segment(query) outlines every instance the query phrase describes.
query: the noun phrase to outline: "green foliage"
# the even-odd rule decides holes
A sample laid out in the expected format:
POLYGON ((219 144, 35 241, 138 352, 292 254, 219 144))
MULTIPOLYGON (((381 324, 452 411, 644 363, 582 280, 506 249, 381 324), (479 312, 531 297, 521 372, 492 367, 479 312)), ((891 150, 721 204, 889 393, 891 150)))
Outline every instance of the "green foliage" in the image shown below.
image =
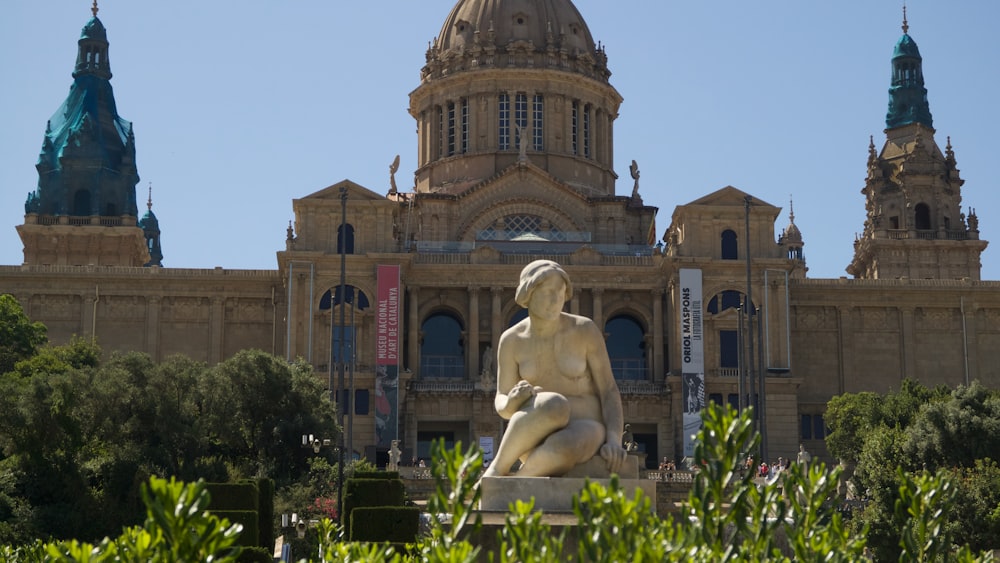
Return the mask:
POLYGON ((211 499, 202 481, 186 485, 173 479, 169 481, 152 477, 148 486, 142 487, 142 498, 148 512, 143 532, 149 534, 151 540, 126 544, 131 549, 141 549, 149 555, 136 553, 135 560, 161 561, 233 561, 240 551, 236 545, 241 529, 240 525, 230 525, 227 520, 217 518, 207 511, 211 499))
POLYGON ((550 527, 542 521, 542 512, 534 510, 534 498, 526 502, 517 500, 505 517, 505 525, 497 534, 497 544, 503 547, 498 552, 498 563, 517 563, 527 561, 538 563, 554 563, 566 560, 563 555, 566 538, 565 528, 559 535, 553 534, 550 527))
POLYGON ((905 459, 911 460, 912 468, 971 467, 978 460, 996 456, 1000 450, 1000 395, 990 392, 978 382, 974 382, 969 386, 959 386, 948 399, 928 404, 908 427, 903 452, 905 459))
POLYGON ((351 541, 372 542, 388 542, 398 544, 412 543, 416 541, 419 526, 420 508, 413 506, 359 506, 351 511, 351 522, 350 535, 351 541))
MULTIPOLYGON (((32 357, 19 362, 14 371, 0 376, 0 543, 25 543, 37 537, 98 539, 142 520, 140 488, 150 475, 169 475, 184 481, 228 481, 239 475, 270 477, 283 484, 293 483, 308 471, 307 455, 299 445, 301 433, 336 434, 332 407, 306 364, 291 364, 258 351, 246 351, 214 368, 178 355, 156 365, 145 353, 114 353, 103 363, 101 349, 91 340, 75 339, 65 346, 44 346, 32 357), (211 410, 219 398, 238 407, 232 419, 211 410), (224 441, 225 436, 252 436, 250 441, 224 441), (272 404, 267 412, 260 412, 263 403, 272 404)), ((263 524, 264 536, 273 538, 273 509, 263 524)))
POLYGON ((897 510, 905 482, 897 468, 909 473, 943 470, 963 509, 953 511, 946 529, 957 545, 968 545, 972 551, 1000 548, 998 522, 989 516, 1000 507, 1000 483, 995 484, 1000 473, 987 458, 1000 450, 1000 394, 986 389, 977 382, 951 391, 943 387, 928 389, 906 380, 900 390, 882 397, 872 394, 845 395, 832 400, 826 417, 834 431, 828 444, 834 455, 845 454, 834 435, 854 442, 846 453, 856 465, 852 482, 859 495, 866 499, 866 506, 850 522, 855 532, 866 531, 869 545, 878 560, 896 560, 903 554, 903 531, 911 519, 897 510))
MULTIPOLYGON (((688 501, 688 509, 678 520, 658 518, 640 491, 630 498, 614 478, 607 487, 590 482, 574 503, 580 537, 576 555, 563 553, 565 536, 554 536, 530 503, 517 502, 498 537, 500 548, 489 559, 504 563, 517 561, 548 562, 582 560, 590 562, 615 561, 715 562, 724 561, 855 561, 863 559, 865 533, 848 533, 835 509, 838 469, 828 473, 821 464, 794 466, 778 482, 759 487, 737 471, 741 455, 758 440, 749 430, 750 416, 737 417, 732 409, 711 406, 705 410, 696 458, 701 466, 688 501)), ((208 499, 202 482, 189 485, 154 478, 142 492, 148 515, 143 528, 129 528, 116 540, 104 540, 96 545, 73 541, 0 548, 0 556, 13 563, 44 561, 233 561, 237 554, 235 544, 238 528, 207 513, 208 499)), ((479 522, 470 519, 478 498, 477 482, 483 468, 479 451, 447 451, 441 442, 434 444, 432 470, 439 486, 431 502, 431 534, 403 550, 385 543, 345 542, 340 528, 326 518, 316 527, 319 549, 302 555, 324 563, 361 561, 401 563, 416 561, 467 562, 478 561, 479 551, 467 539, 479 522)), ((955 548, 946 524, 958 495, 946 473, 913 475, 899 470, 898 501, 893 505, 894 516, 907 522, 901 527, 899 561, 993 561, 988 553, 977 558, 968 547, 955 548)), ((875 554, 878 561, 891 560, 875 554)))
POLYGON ((828 562, 852 562, 860 559, 865 547, 865 529, 853 536, 840 514, 834 508, 834 503, 838 501, 837 488, 842 469, 838 467, 828 472, 824 463, 818 462, 810 464, 793 464, 784 478, 783 493, 788 502, 788 513, 790 520, 785 527, 788 543, 794 554, 793 560, 800 561, 822 560, 828 562), (824 551, 832 547, 837 549, 824 557, 824 551))
POLYGON ((18 362, 34 356, 39 348, 47 342, 47 329, 42 323, 30 321, 18 301, 11 294, 0 294, 0 375, 12 371, 18 362))
POLYGON ((203 483, 187 484, 155 478, 141 488, 147 514, 144 526, 127 528, 115 539, 106 538, 95 545, 76 540, 56 541, 45 543, 38 542, 17 548, 9 547, 0 548, 1 560, 11 563, 29 563, 54 561, 72 563, 127 562, 131 563, 216 562, 235 562, 241 550, 235 544, 241 529, 205 512, 209 499, 203 483))
POLYGON ((341 514, 344 528, 350 532, 349 537, 354 540, 354 532, 355 528, 352 524, 354 510, 360 507, 376 507, 403 506, 405 499, 405 490, 402 480, 397 478, 392 480, 359 478, 355 476, 345 482, 343 496, 343 510, 341 514))
POLYGON ((456 443, 454 450, 447 449, 444 439, 439 439, 431 443, 431 472, 436 484, 436 491, 428 498, 427 508, 432 517, 431 535, 420 544, 421 555, 427 560, 452 563, 473 562, 478 557, 479 549, 465 541, 466 535, 478 532, 481 526, 481 515, 474 510, 479 504, 481 493, 479 482, 483 470, 482 453, 474 443, 463 454, 460 442, 456 443), (447 526, 443 525, 437 518, 442 515, 451 515, 447 526))

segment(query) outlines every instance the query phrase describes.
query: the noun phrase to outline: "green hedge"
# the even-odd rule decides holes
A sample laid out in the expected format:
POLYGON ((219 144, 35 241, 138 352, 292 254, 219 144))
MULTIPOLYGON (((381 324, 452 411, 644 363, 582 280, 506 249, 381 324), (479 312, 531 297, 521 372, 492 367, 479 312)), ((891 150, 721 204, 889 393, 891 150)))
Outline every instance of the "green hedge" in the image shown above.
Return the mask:
POLYGON ((236 483, 207 483, 207 489, 211 496, 210 509, 227 510, 259 510, 259 491, 257 483, 253 481, 241 481, 236 483))
POLYGON ((356 471, 353 475, 353 479, 371 479, 394 480, 400 478, 399 472, 395 471, 356 471))
POLYGON ((388 542, 396 544, 414 543, 418 534, 420 511, 420 507, 392 506, 376 506, 374 507, 357 507, 351 513, 351 526, 350 533, 351 541, 370 542, 388 542))
POLYGON ((275 528, 276 522, 274 512, 275 485, 273 480, 268 478, 262 478, 257 480, 259 501, 258 512, 258 527, 260 535, 260 546, 268 550, 273 553, 275 542, 275 528))
POLYGON ((405 505, 405 487, 401 479, 388 480, 384 478, 371 479, 357 478, 347 480, 344 493, 342 519, 344 529, 348 531, 352 530, 351 521, 353 510, 359 507, 396 507, 405 505))
POLYGON ((256 547, 244 548, 237 559, 238 563, 274 563, 273 551, 265 548, 266 547, 256 547))
POLYGON ((260 546, 260 534, 258 526, 258 512, 255 510, 210 510, 210 513, 220 518, 224 518, 228 519, 230 523, 238 523, 243 525, 243 530, 240 536, 238 544, 247 547, 253 547, 260 546))

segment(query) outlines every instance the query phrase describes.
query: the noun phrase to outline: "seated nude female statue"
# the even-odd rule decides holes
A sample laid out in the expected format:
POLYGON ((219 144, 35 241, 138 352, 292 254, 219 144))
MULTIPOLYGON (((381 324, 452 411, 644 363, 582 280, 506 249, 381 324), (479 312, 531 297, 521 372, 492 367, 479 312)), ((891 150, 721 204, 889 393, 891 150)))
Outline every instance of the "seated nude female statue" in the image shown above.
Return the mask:
POLYGON ((559 476, 599 454, 607 464, 609 473, 618 473, 627 455, 620 442, 623 429, 623 414, 620 394, 612 372, 603 335, 592 320, 561 311, 573 292, 567 273, 557 263, 540 259, 527 265, 522 271, 515 298, 518 304, 528 309, 528 317, 504 332, 499 339, 497 358, 497 391, 494 405, 500 416, 509 421, 493 461, 483 476, 490 477, 509 475, 516 460, 522 461, 517 476, 559 476))

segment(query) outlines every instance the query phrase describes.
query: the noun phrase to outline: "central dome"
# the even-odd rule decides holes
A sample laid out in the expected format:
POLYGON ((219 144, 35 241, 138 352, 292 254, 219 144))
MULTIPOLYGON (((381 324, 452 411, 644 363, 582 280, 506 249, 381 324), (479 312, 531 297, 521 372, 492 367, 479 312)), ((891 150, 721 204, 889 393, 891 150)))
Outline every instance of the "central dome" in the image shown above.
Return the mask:
POLYGON ((495 44, 500 46, 519 41, 528 41, 541 48, 554 41, 560 43, 559 47, 590 52, 595 51, 595 44, 590 32, 579 12, 570 0, 461 0, 455 6, 444 23, 438 39, 438 46, 443 51, 473 44, 476 31, 482 36, 491 32, 495 35, 495 44))
POLYGON ((458 0, 447 16, 439 34, 429 46, 419 85, 410 95, 410 113, 418 123, 418 164, 415 187, 417 192, 459 196, 510 171, 512 166, 532 166, 584 197, 614 197, 613 126, 622 98, 610 83, 606 52, 596 44, 581 14, 570 0, 458 0))
POLYGON ((459 0, 447 17, 438 36, 427 53, 428 66, 424 70, 424 78, 466 70, 482 65, 520 66, 517 61, 535 61, 516 55, 530 53, 545 54, 568 70, 605 80, 610 76, 603 53, 597 46, 581 14, 570 0, 459 0), (506 54, 502 62, 496 58, 506 54))

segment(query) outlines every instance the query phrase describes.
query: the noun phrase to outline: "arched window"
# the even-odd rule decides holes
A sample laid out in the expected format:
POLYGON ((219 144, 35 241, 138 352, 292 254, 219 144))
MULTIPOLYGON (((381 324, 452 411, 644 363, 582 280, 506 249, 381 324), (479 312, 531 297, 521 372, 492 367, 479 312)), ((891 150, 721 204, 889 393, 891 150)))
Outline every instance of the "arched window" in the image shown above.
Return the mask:
POLYGON ((725 290, 720 294, 713 297, 709 302, 707 309, 708 313, 718 314, 730 308, 736 308, 740 307, 742 300, 744 294, 738 291, 732 290, 725 290))
POLYGON ((930 214, 930 209, 928 205, 924 203, 918 203, 915 208, 915 228, 918 230, 932 230, 930 214))
POLYGON ((463 378, 465 374, 464 359, 465 354, 462 337, 462 325, 455 317, 447 313, 437 313, 428 317, 421 326, 423 337, 420 350, 420 378, 463 378))
POLYGON ((643 327, 633 317, 626 315, 619 315, 611 318, 606 324, 605 330, 608 335, 606 344, 613 372, 616 380, 648 380, 648 375, 643 327))
POLYGON ((343 224, 338 227, 337 250, 337 254, 354 254, 354 227, 350 224, 343 224))
POLYGON ((736 234, 733 230, 729 229, 723 231, 721 238, 721 258, 724 260, 736 260, 739 258, 738 253, 738 242, 736 234))
MULTIPOLYGON (((345 316, 345 326, 341 326, 339 316, 330 319, 331 362, 335 364, 341 362, 341 349, 343 346, 343 358, 348 362, 355 358, 355 338, 356 334, 354 324, 355 316, 348 312, 345 316)), ((364 292, 350 285, 345 285, 343 293, 339 285, 327 291, 320 297, 319 310, 326 311, 345 302, 354 307, 354 310, 363 310, 370 306, 369 299, 364 292)))

